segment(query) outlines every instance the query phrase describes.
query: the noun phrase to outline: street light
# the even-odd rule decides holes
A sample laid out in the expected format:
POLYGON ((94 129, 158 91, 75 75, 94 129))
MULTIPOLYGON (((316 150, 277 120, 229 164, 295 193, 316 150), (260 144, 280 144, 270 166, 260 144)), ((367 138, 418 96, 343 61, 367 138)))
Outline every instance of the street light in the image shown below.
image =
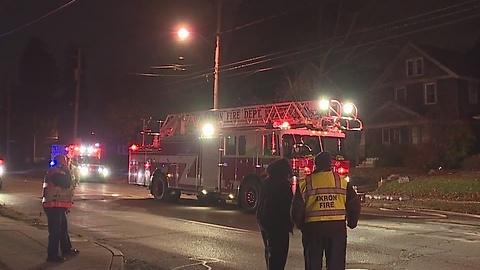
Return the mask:
MULTIPOLYGON (((216 40, 215 44, 214 67, 214 78, 213 101, 213 109, 218 109, 218 103, 219 81, 219 67, 220 45, 220 41, 221 13, 221 0, 218 1, 217 19, 216 40)), ((181 28, 178 32, 178 36, 182 41, 189 37, 190 33, 186 28, 181 28)), ((205 40, 210 43, 206 38, 198 34, 197 35, 205 40)))

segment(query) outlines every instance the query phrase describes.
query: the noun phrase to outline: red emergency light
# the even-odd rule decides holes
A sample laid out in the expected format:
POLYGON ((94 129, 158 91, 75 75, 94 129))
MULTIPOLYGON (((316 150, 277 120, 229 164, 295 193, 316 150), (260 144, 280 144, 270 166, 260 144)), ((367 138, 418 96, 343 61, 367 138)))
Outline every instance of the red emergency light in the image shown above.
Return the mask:
POLYGON ((2 158, 0 158, 0 165, 4 165, 4 159, 2 158))
POLYGON ((132 144, 130 147, 130 150, 135 151, 139 148, 138 147, 136 144, 132 144))
POLYGON ((333 161, 332 163, 334 171, 338 173, 338 174, 342 176, 344 175, 348 175, 349 173, 349 161, 343 160, 341 161, 333 161))

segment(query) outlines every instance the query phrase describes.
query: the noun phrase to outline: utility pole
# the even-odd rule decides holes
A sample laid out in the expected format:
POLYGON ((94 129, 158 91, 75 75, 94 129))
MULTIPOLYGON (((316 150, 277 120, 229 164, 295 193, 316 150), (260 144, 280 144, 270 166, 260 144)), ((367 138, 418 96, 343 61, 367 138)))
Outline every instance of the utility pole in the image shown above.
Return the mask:
POLYGON ((11 101, 12 85, 11 78, 9 78, 7 84, 7 101, 6 99, 7 104, 6 109, 7 109, 6 116, 6 157, 9 161, 11 156, 10 151, 10 143, 11 123, 11 101))
POLYGON ((217 8, 218 6, 217 15, 217 21, 216 38, 215 51, 214 72, 214 94, 213 92, 214 100, 213 109, 218 109, 218 103, 219 81, 219 68, 220 46, 220 40, 221 18, 221 8, 222 0, 218 0, 217 8))
POLYGON ((80 92, 81 80, 81 56, 82 56, 80 47, 78 47, 77 60, 77 67, 75 71, 76 91, 75 99, 74 118, 73 140, 74 143, 77 142, 78 123, 79 103, 80 92))

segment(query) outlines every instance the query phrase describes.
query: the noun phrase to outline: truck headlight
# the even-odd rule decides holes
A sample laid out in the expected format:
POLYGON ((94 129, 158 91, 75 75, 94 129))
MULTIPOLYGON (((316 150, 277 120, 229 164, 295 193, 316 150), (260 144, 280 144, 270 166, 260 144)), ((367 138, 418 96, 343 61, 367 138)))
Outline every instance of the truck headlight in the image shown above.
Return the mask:
POLYGON ((107 177, 109 174, 109 170, 107 168, 101 167, 98 169, 98 173, 102 175, 103 177, 107 177))
POLYGON ((88 167, 80 167, 79 170, 80 170, 80 174, 83 176, 87 176, 89 173, 88 167))

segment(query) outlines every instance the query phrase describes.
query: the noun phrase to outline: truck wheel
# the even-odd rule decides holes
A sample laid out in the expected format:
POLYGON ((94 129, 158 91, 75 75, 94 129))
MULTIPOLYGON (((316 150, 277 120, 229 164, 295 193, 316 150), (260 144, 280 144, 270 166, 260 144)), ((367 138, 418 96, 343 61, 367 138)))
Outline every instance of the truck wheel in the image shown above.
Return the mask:
POLYGON ((166 179, 164 177, 160 176, 161 177, 156 177, 152 180, 151 187, 151 194, 153 195, 154 199, 161 201, 166 201, 168 196, 167 195, 167 191, 168 187, 166 179))
POLYGON ((251 179, 245 181, 240 191, 240 197, 241 203, 240 205, 243 210, 244 211, 248 213, 254 213, 257 209, 260 192, 260 185, 258 181, 251 179))
POLYGON ((154 197, 156 200, 163 201, 173 202, 178 200, 180 197, 181 193, 179 190, 175 190, 168 188, 167 180, 166 180, 164 176, 160 176, 158 177, 154 177, 151 184, 151 193, 154 197))

